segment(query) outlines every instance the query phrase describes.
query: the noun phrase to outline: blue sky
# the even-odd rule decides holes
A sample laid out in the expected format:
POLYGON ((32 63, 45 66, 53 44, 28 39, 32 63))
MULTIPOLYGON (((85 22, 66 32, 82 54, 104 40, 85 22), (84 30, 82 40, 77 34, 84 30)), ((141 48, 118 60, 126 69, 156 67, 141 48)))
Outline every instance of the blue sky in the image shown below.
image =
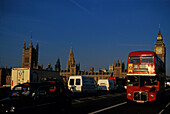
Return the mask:
POLYGON ((108 69, 109 65, 113 64, 115 58, 116 62, 119 59, 127 61, 128 53, 132 51, 141 50, 149 50, 153 51, 160 24, 164 42, 167 49, 167 74, 170 75, 170 54, 170 31, 170 0, 52 0, 0 0, 0 54, 0 65, 17 67, 21 67, 22 63, 22 50, 24 39, 26 42, 26 46, 29 46, 31 34, 32 31, 32 41, 35 48, 37 41, 39 42, 39 65, 43 64, 45 68, 49 62, 52 64, 53 68, 58 58, 60 58, 62 69, 66 69, 66 65, 71 45, 72 43, 75 60, 76 59, 77 64, 80 60, 81 70, 89 70, 90 67, 94 67, 97 70, 104 68, 108 69))

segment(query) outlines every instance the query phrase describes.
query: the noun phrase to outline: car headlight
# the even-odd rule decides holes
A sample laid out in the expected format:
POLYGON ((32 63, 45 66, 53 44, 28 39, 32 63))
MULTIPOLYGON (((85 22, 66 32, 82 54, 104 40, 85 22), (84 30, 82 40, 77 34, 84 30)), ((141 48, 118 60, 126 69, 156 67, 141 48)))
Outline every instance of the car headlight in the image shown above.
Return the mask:
POLYGON ((3 107, 6 105, 2 104, 0 105, 3 107))
POLYGON ((131 93, 128 93, 128 96, 131 96, 131 93))
POLYGON ((10 110, 10 112, 14 112, 15 109, 16 108, 12 106, 10 110))
POLYGON ((151 93, 151 97, 154 97, 153 93, 152 95, 151 93))
POLYGON ((11 110, 15 110, 15 106, 14 108, 12 105, 11 110))

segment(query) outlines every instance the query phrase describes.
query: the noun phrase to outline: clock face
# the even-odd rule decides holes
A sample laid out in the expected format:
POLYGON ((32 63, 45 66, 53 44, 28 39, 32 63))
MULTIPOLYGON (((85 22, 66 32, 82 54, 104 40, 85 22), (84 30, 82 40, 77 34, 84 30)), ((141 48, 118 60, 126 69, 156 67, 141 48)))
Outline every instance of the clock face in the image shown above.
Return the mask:
POLYGON ((156 48, 156 53, 158 54, 162 54, 162 49, 160 48, 156 48))

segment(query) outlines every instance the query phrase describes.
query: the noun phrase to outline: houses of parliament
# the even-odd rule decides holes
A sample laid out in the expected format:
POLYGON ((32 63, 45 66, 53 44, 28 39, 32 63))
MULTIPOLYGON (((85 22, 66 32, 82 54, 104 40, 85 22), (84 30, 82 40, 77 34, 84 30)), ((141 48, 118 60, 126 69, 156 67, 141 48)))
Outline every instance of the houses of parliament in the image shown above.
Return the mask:
MULTIPOLYGON (((55 65, 54 71, 53 69, 50 63, 46 66, 45 70, 50 71, 48 72, 53 71, 59 72, 60 76, 66 77, 64 79, 65 82, 67 82, 69 78, 69 76, 74 76, 78 75, 94 77, 96 81, 99 79, 104 79, 106 77, 115 76, 113 77, 125 78, 126 76, 125 66, 125 62, 120 60, 116 61, 118 62, 114 61, 114 65, 110 65, 109 68, 109 70, 103 69, 102 69, 98 71, 94 71, 94 68, 92 67, 91 66, 90 71, 81 71, 80 68, 80 61, 77 65, 75 58, 74 57, 72 45, 71 46, 71 47, 69 55, 67 62, 67 65, 66 70, 63 70, 61 69, 60 60, 58 59, 55 65)), ((43 65, 39 66, 38 59, 38 51, 39 45, 37 41, 36 48, 34 48, 32 44, 32 39, 28 47, 26 49, 26 45, 25 40, 23 46, 22 63, 22 67, 25 68, 29 68, 42 70, 43 69, 43 65)))
MULTIPOLYGON (((51 65, 49 63, 45 69, 43 69, 43 65, 39 66, 38 59, 38 55, 39 45, 37 41, 36 48, 34 48, 31 40, 29 45, 27 48, 26 46, 25 40, 23 45, 22 62, 22 67, 25 68, 29 68, 41 70, 45 70, 48 72, 55 72, 59 74, 60 76, 64 77, 64 81, 67 82, 69 78, 69 76, 74 76, 79 75, 84 76, 95 77, 93 78, 97 81, 99 79, 103 79, 106 77, 116 77, 124 79, 126 76, 125 61, 119 60, 114 60, 114 61, 113 65, 109 65, 109 69, 108 70, 104 68, 105 69, 101 69, 98 71, 94 71, 94 68, 92 67, 89 68, 89 71, 81 71, 80 67, 80 63, 81 62, 77 63, 74 57, 72 44, 71 46, 68 59, 67 62, 67 66, 65 70, 63 70, 61 69, 60 60, 58 59, 55 65, 55 66, 54 70, 51 65)), ((166 49, 165 45, 163 41, 163 37, 160 30, 160 24, 159 26, 159 30, 154 48, 154 52, 165 62, 165 67, 166 65, 166 49)), ((9 79, 10 74, 10 70, 2 67, 0 69, 0 86, 6 83, 10 84, 10 77, 9 79), (6 73, 7 71, 7 75, 6 73)), ((32 40, 32 35, 31 34, 31 38, 32 40)))

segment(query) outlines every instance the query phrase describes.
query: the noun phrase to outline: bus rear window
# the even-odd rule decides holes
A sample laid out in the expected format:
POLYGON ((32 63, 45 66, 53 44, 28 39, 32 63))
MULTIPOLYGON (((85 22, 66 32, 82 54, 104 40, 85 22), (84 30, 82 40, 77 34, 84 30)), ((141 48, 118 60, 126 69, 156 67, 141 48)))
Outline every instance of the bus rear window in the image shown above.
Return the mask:
POLYGON ((142 59, 142 63, 153 63, 153 56, 143 56, 142 59))
POLYGON ((80 85, 80 79, 76 79, 76 85, 80 85))
POLYGON ((130 57, 129 59, 129 63, 140 63, 140 57, 136 56, 137 57, 130 57))
POLYGON ((70 79, 70 85, 74 85, 74 79, 70 79))

